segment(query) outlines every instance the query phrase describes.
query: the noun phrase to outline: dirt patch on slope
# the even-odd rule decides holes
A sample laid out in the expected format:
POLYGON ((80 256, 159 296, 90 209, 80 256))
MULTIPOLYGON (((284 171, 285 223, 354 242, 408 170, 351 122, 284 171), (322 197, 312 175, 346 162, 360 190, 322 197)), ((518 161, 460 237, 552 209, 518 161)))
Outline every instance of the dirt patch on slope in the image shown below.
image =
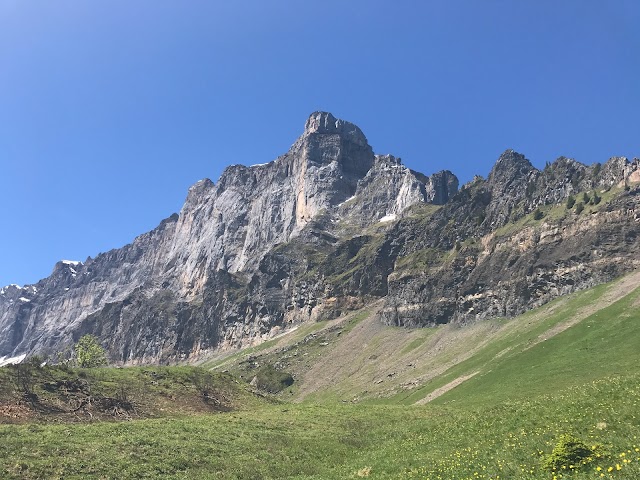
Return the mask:
POLYGON ((365 371, 370 360, 376 360, 361 354, 370 346, 372 340, 380 332, 388 328, 376 319, 378 311, 382 306, 382 301, 378 301, 373 306, 368 317, 359 323, 344 337, 338 342, 332 345, 327 345, 327 354, 318 359, 305 374, 297 394, 296 401, 302 401, 309 395, 334 385, 336 380, 348 377, 359 377, 365 371))
POLYGON ((445 385, 435 390, 428 395, 426 397, 415 402, 414 405, 420 405, 428 403, 442 395, 452 389, 456 387, 465 381, 475 376, 480 371, 477 371, 470 374, 459 377, 445 385))

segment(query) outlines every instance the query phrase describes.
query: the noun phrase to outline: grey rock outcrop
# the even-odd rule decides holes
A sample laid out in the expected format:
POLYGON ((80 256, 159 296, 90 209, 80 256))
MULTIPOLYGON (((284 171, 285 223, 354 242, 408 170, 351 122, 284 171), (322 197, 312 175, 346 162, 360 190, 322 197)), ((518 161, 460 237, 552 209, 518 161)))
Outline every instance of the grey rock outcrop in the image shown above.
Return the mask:
POLYGON ((514 315, 566 293, 605 281, 638 266, 640 161, 614 157, 603 165, 587 166, 563 157, 539 171, 522 155, 510 150, 501 155, 486 180, 478 177, 458 191, 458 180, 449 170, 427 176, 409 169, 391 155, 375 155, 360 128, 322 111, 309 116, 302 134, 285 154, 266 164, 227 167, 216 184, 207 178, 190 187, 183 208, 128 245, 80 262, 59 261, 50 276, 31 286, 0 289, 0 358, 37 353, 55 353, 87 333, 99 336, 114 362, 124 364, 171 362, 198 358, 216 350, 236 348, 260 342, 298 323, 334 317, 384 296, 381 319, 392 326, 425 326, 448 322, 464 323, 490 317, 514 315), (585 213, 565 208, 567 197, 580 194, 585 213))
POLYGON ((639 162, 615 158, 603 166, 587 167, 563 156, 542 171, 536 169, 522 156, 508 150, 500 158, 486 181, 480 178, 465 186, 454 199, 430 217, 431 232, 424 232, 421 222, 407 221, 393 235, 398 248, 395 252, 396 263, 389 279, 385 306, 380 313, 384 322, 391 325, 415 327, 451 322, 466 323, 486 318, 514 316, 559 296, 608 281, 640 266, 640 193, 639 162), (582 191, 589 200, 588 213, 581 213, 563 203, 569 196, 582 191), (613 198, 605 204, 600 204, 598 192, 613 198), (541 207, 539 220, 530 213, 541 207))
POLYGON ((442 171, 428 177, 418 172, 411 170, 402 164, 400 159, 390 155, 376 155, 374 164, 367 173, 358 183, 354 195, 338 206, 338 216, 349 223, 363 226, 378 222, 384 222, 396 220, 410 207, 415 204, 428 203, 439 205, 446 203, 451 196, 457 192, 458 186, 458 179, 450 171, 442 171))
MULTIPOLYGON (((206 178, 190 188, 182 210, 163 221, 156 229, 138 237, 129 245, 97 256, 84 262, 64 262, 57 264, 51 275, 33 287, 33 294, 18 302, 10 286, 0 298, 0 356, 35 352, 50 353, 76 340, 83 333, 96 333, 108 346, 113 360, 128 363, 179 360, 209 349, 240 345, 262 340, 275 329, 287 328, 283 323, 301 321, 290 314, 286 308, 302 296, 315 305, 311 289, 281 277, 275 289, 268 275, 269 265, 263 259, 275 246, 289 242, 306 231, 316 231, 309 224, 326 212, 338 212, 350 197, 371 195, 367 181, 386 186, 387 195, 370 199, 368 217, 362 220, 351 214, 353 221, 363 226, 387 213, 399 214, 414 203, 429 201, 425 193, 427 178, 402 167, 403 175, 386 177, 376 183, 376 159, 362 131, 356 126, 325 112, 314 112, 306 122, 304 132, 284 155, 266 164, 250 166, 232 165, 225 170, 216 184, 206 178)), ((432 187, 448 195, 455 189, 456 179, 450 174, 447 187, 432 187)), ((335 241, 331 233, 323 232, 325 238, 335 241)))

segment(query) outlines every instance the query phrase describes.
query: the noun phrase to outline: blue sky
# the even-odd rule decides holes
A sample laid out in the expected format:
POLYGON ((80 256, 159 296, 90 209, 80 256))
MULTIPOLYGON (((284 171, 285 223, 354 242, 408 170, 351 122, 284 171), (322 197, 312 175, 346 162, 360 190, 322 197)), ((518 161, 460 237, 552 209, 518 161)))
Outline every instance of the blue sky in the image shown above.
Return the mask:
POLYGON ((640 1, 427 1, 325 0, 321 2, 269 1, 57 0, 0 0, 0 203, 3 215, 0 236, 0 285, 33 283, 49 274, 58 259, 80 260, 123 245, 180 209, 189 186, 205 176, 216 180, 226 165, 264 163, 285 152, 301 132, 308 114, 323 109, 360 126, 377 153, 394 153, 411 167, 427 174, 449 168, 465 182, 476 173, 485 176, 501 152, 511 147, 525 154, 537 167, 562 155, 590 164, 617 155, 640 156, 640 1))

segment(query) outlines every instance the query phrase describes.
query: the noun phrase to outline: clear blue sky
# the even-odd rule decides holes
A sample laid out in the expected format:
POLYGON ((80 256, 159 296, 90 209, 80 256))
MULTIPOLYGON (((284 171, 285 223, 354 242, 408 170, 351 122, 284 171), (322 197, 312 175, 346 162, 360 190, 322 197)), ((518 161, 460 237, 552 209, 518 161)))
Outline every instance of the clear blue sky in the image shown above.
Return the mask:
POLYGON ((494 1, 393 1, 357 0, 290 1, 36 0, 0 0, 0 201, 2 216, 0 236, 0 285, 33 283, 49 274, 58 259, 80 260, 125 244, 180 209, 189 186, 205 176, 216 180, 226 164, 267 162, 286 151, 300 133, 309 113, 324 109, 361 127, 376 152, 399 155, 408 166, 428 174, 447 168, 466 181, 475 173, 486 175, 501 152, 511 147, 525 154, 537 167, 564 154, 588 164, 617 155, 640 156, 640 1, 494 1))

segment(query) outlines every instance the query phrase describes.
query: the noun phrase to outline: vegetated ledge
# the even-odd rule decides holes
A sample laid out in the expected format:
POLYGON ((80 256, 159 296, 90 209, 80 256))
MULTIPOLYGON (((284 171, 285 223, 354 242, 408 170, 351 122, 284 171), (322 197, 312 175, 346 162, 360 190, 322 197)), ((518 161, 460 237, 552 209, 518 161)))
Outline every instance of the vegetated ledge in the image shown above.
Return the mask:
POLYGON ((228 374, 211 372, 197 367, 161 367, 97 368, 89 369, 73 368, 62 365, 41 366, 32 362, 0 367, 0 423, 42 422, 47 423, 127 420, 207 413, 226 412, 256 407, 270 401, 255 394, 228 374))

